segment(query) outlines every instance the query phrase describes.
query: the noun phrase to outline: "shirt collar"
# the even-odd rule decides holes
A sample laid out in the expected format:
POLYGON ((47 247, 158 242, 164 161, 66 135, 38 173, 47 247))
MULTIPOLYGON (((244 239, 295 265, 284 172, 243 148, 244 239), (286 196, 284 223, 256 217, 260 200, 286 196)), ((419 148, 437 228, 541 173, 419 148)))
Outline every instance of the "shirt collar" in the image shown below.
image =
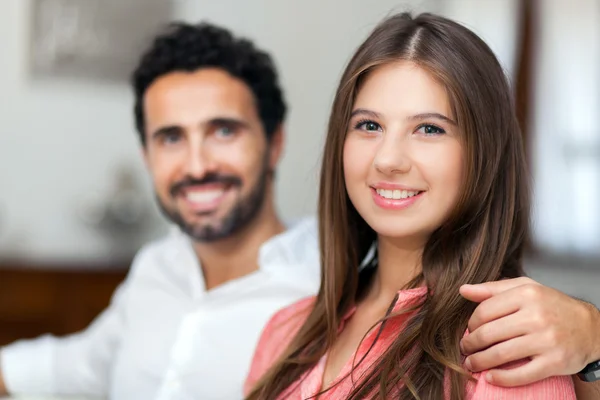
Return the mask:
MULTIPOLYGON (((318 245, 318 233, 316 217, 309 217, 286 223, 286 230, 266 241, 259 249, 258 263, 260 271, 279 274, 287 272, 292 272, 305 275, 311 279, 320 276, 320 257, 318 245)), ((179 227, 172 225, 169 234, 178 244, 170 248, 169 259, 174 263, 186 263, 199 273, 201 281, 201 268, 200 261, 194 252, 192 240, 179 227)))
POLYGON ((299 267, 317 271, 318 274, 320 266, 320 257, 318 243, 318 232, 316 218, 307 218, 287 225, 288 229, 282 233, 273 237, 262 245, 259 251, 259 269, 272 272, 275 271, 288 270, 299 267))

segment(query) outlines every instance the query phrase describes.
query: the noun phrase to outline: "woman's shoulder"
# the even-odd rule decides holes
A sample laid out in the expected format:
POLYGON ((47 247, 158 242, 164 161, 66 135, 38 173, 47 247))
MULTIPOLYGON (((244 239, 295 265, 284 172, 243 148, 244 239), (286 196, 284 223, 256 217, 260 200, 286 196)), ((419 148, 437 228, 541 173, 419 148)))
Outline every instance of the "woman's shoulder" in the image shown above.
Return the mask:
POLYGON ((311 296, 300 300, 280 310, 273 315, 263 330, 255 354, 261 352, 272 360, 278 358, 288 345, 306 320, 314 305, 315 297, 311 296))
POLYGON ((303 324, 312 310, 316 298, 312 296, 300 300, 280 310, 274 314, 264 328, 256 348, 249 373, 244 386, 244 391, 247 394, 254 384, 258 381, 283 353, 303 324))
MULTIPOLYGON (((472 374, 475 380, 468 383, 467 390, 467 398, 472 399, 520 399, 543 400, 576 400, 576 396, 573 382, 571 376, 560 376, 550 377, 531 384, 518 387, 505 387, 497 386, 487 380, 486 377, 488 371, 482 371, 484 372, 472 374)), ((502 367, 500 369, 506 369, 515 368, 525 363, 521 362, 502 367)))

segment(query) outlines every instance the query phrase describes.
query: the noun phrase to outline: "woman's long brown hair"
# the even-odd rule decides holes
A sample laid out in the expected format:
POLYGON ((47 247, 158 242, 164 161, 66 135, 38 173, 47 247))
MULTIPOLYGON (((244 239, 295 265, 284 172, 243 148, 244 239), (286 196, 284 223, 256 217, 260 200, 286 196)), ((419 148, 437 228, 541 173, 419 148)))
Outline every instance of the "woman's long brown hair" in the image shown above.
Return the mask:
POLYGON ((463 399, 467 373, 462 369, 459 344, 475 305, 460 296, 458 287, 467 283, 479 283, 522 275, 521 257, 529 219, 529 186, 523 147, 510 89, 501 66, 488 46, 470 30, 450 20, 430 14, 422 14, 416 17, 403 13, 388 18, 378 25, 356 52, 343 74, 332 107, 322 164, 319 200, 319 224, 322 282, 312 312, 280 359, 256 385, 248 399, 274 400, 291 385, 298 382, 332 346, 336 339, 341 318, 354 305, 365 278, 359 271, 359 264, 376 238, 376 234, 360 216, 350 201, 346 190, 343 171, 343 147, 353 105, 362 81, 368 73, 382 64, 408 59, 427 71, 445 86, 462 136, 466 167, 463 187, 455 208, 445 223, 432 234, 423 251, 422 272, 408 287, 424 284, 429 288, 414 316, 385 352, 356 384, 348 399, 397 397, 401 399, 443 399, 445 373, 449 376, 451 400, 463 399))

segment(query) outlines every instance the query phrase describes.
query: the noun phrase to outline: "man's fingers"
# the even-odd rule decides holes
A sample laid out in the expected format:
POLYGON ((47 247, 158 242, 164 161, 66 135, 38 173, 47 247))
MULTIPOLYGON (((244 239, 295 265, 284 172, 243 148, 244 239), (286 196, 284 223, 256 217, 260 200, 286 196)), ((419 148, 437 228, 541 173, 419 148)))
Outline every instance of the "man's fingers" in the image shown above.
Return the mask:
MULTIPOLYGON (((495 320, 482 325, 466 336, 461 341, 461 349, 464 355, 469 355, 478 352, 504 341, 519 337, 527 333, 525 324, 522 323, 520 315, 517 312, 506 317, 495 320)), ((494 364, 482 369, 487 369, 495 367, 501 364, 494 364)))
POLYGON ((524 364, 512 369, 494 369, 486 372, 486 380, 492 384, 497 386, 510 387, 520 386, 530 384, 541 380, 553 375, 553 373, 544 367, 545 363, 542 357, 538 357, 524 364))
POLYGON ((476 302, 481 302, 493 296, 511 289, 527 284, 539 284, 528 277, 520 277, 518 278, 509 279, 498 281, 488 282, 480 284, 470 285, 463 285, 460 289, 460 294, 467 299, 476 302))
POLYGON ((536 346, 535 339, 529 336, 522 336, 507 341, 501 342, 484 350, 468 356, 465 362, 466 367, 471 371, 478 372, 500 367, 506 364, 517 362, 528 359, 538 354, 539 350, 536 346))
POLYGON ((480 285, 462 285, 459 290, 459 292, 464 298, 473 302, 479 303, 491 297, 492 297, 492 292, 487 287, 480 285))
MULTIPOLYGON (((469 332, 473 333, 484 324, 488 323, 500 318, 505 317, 517 312, 523 304, 522 299, 513 292, 514 288, 496 295, 484 301, 476 307, 468 322, 468 326, 469 332)), ((492 344, 493 343, 489 343, 488 346, 492 344)))

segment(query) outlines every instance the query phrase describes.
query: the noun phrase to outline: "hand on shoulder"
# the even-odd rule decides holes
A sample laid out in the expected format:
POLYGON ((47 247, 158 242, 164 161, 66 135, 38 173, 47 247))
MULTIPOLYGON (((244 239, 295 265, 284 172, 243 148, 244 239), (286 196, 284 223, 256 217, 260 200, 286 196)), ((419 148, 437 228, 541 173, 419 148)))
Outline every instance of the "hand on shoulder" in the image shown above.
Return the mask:
POLYGON ((470 334, 462 340, 461 347, 464 354, 468 356, 465 364, 474 372, 489 370, 489 377, 496 386, 519 386, 529 384, 551 376, 570 375, 578 373, 589 363, 600 358, 600 312, 593 305, 571 297, 555 289, 542 285, 531 279, 523 277, 477 285, 466 285, 461 288, 461 293, 465 298, 480 303, 471 317, 468 325, 470 334), (520 360, 530 360, 515 369, 497 369, 501 365, 520 360))

